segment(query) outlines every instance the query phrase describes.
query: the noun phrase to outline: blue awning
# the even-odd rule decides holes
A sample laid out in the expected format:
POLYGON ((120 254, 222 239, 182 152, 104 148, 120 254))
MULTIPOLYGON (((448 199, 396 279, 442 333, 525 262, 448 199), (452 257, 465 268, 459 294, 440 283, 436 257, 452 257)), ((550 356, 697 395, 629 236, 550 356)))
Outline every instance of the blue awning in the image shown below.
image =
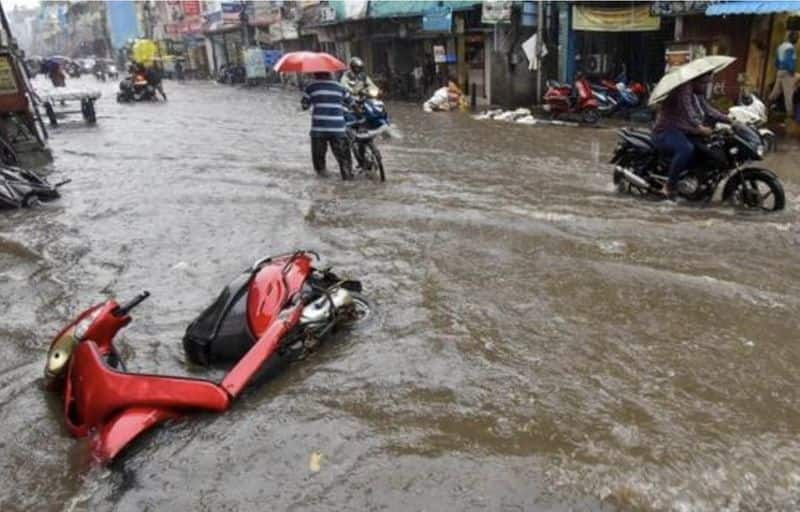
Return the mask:
POLYGON ((788 12, 800 12, 800 1, 726 1, 712 4, 706 9, 706 15, 711 16, 745 14, 768 14, 788 12))
POLYGON ((412 17, 422 16, 426 10, 440 4, 445 7, 449 7, 452 11, 467 10, 481 4, 481 2, 473 0, 447 0, 440 2, 421 0, 402 1, 398 0, 374 0, 369 2, 369 10, 368 17, 373 18, 412 17))

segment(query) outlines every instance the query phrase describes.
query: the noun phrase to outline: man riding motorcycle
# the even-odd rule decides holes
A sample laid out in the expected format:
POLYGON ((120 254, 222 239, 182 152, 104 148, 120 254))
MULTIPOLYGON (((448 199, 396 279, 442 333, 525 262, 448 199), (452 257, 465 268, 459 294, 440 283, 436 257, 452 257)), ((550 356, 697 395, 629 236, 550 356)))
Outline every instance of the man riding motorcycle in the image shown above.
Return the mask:
MULTIPOLYGON (((360 103, 364 98, 378 95, 379 89, 364 71, 364 62, 358 57, 352 57, 349 63, 349 69, 342 76, 340 82, 343 87, 348 90, 353 97, 357 100, 354 105, 353 110, 357 117, 359 114, 360 103)), ((355 136, 352 129, 348 129, 348 136, 356 161, 358 168, 364 168, 364 160, 363 149, 353 144, 355 136)))
POLYGON ((364 71, 364 62, 358 57, 353 57, 350 61, 348 70, 342 76, 340 83, 355 97, 362 95, 368 95, 371 91, 373 95, 377 94, 378 88, 371 79, 364 71))
POLYGON ((662 190, 663 195, 668 198, 674 197, 678 180, 682 172, 689 167, 695 152, 695 144, 690 138, 697 137, 706 137, 712 133, 713 122, 730 122, 727 116, 715 110, 708 103, 704 95, 712 77, 711 73, 707 73, 674 89, 666 99, 660 112, 653 130, 655 145, 659 151, 672 155, 668 179, 662 190))

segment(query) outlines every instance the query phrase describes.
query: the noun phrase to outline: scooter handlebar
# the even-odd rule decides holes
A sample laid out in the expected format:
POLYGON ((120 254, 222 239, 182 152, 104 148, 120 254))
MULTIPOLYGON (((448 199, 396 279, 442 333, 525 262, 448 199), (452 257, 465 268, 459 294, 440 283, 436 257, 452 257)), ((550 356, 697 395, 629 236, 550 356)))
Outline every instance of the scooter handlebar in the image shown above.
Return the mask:
POLYGON ((123 304, 116 307, 112 312, 113 315, 117 317, 121 317, 126 315, 137 306, 142 302, 147 299, 150 295, 149 291, 144 291, 139 294, 129 301, 123 304))

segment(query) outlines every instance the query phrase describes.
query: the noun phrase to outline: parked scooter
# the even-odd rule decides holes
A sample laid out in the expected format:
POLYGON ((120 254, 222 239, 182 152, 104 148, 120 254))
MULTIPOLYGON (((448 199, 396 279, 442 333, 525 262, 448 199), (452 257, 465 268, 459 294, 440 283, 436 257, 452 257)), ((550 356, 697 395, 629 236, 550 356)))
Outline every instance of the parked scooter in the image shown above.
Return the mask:
POLYGON ((630 112, 630 111, 643 105, 647 94, 645 86, 638 82, 628 82, 624 76, 618 77, 619 81, 615 81, 607 79, 602 79, 591 84, 592 90, 598 100, 599 106, 599 110, 606 115, 612 115, 630 112))
POLYGON ((0 166, 0 208, 11 208, 32 207, 39 203, 52 201, 60 197, 58 189, 71 181, 66 180, 54 185, 49 183, 46 179, 32 171, 12 166, 0 166))
POLYGON ((204 365, 228 364, 232 367, 220 382, 184 377, 160 376, 128 372, 114 344, 116 334, 131 321, 130 312, 150 296, 146 291, 123 305, 112 299, 85 310, 55 337, 48 352, 45 369, 45 387, 62 392, 66 427, 74 437, 89 437, 91 454, 95 462, 108 463, 142 432, 167 420, 199 411, 225 412, 248 386, 273 375, 288 364, 306 358, 336 327, 353 324, 369 315, 369 305, 360 295, 361 283, 342 279, 328 270, 313 268, 312 261, 319 258, 313 252, 299 251, 294 253, 260 260, 225 287, 219 297, 189 325, 182 343, 188 358, 193 362, 204 365))
POLYGON ((728 114, 731 120, 745 124, 757 130, 763 141, 767 151, 772 151, 776 149, 776 136, 774 132, 766 127, 768 119, 766 105, 754 94, 747 94, 742 99, 742 104, 734 106, 730 108, 728 114))
POLYGON ((544 110, 548 112, 554 117, 565 115, 578 115, 582 121, 588 124, 593 124, 598 121, 600 113, 598 109, 599 104, 591 89, 589 82, 584 77, 578 77, 573 86, 550 80, 547 83, 548 88, 544 96, 544 110))
POLYGON ((223 65, 217 74, 217 81, 218 83, 231 85, 245 83, 246 81, 246 70, 244 66, 230 65, 223 65))

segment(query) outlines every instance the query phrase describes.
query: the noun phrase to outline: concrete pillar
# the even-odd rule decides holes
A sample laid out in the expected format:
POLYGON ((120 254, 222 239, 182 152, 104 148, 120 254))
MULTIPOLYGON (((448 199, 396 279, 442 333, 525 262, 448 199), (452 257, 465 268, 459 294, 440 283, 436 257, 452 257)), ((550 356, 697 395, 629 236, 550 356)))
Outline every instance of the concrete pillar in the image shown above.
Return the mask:
MULTIPOLYGON (((466 44, 464 31, 463 30, 456 34, 456 65, 458 81, 459 85, 465 93, 467 92, 468 74, 468 68, 466 60, 466 44)), ((455 16, 461 17, 461 14, 456 14, 455 16)), ((464 26, 463 19, 461 25, 464 26)), ((454 24, 458 27, 458 22, 454 24)))
POLYGON ((571 83, 574 78, 575 70, 575 34, 572 28, 572 3, 560 2, 559 5, 558 64, 559 81, 571 83))

